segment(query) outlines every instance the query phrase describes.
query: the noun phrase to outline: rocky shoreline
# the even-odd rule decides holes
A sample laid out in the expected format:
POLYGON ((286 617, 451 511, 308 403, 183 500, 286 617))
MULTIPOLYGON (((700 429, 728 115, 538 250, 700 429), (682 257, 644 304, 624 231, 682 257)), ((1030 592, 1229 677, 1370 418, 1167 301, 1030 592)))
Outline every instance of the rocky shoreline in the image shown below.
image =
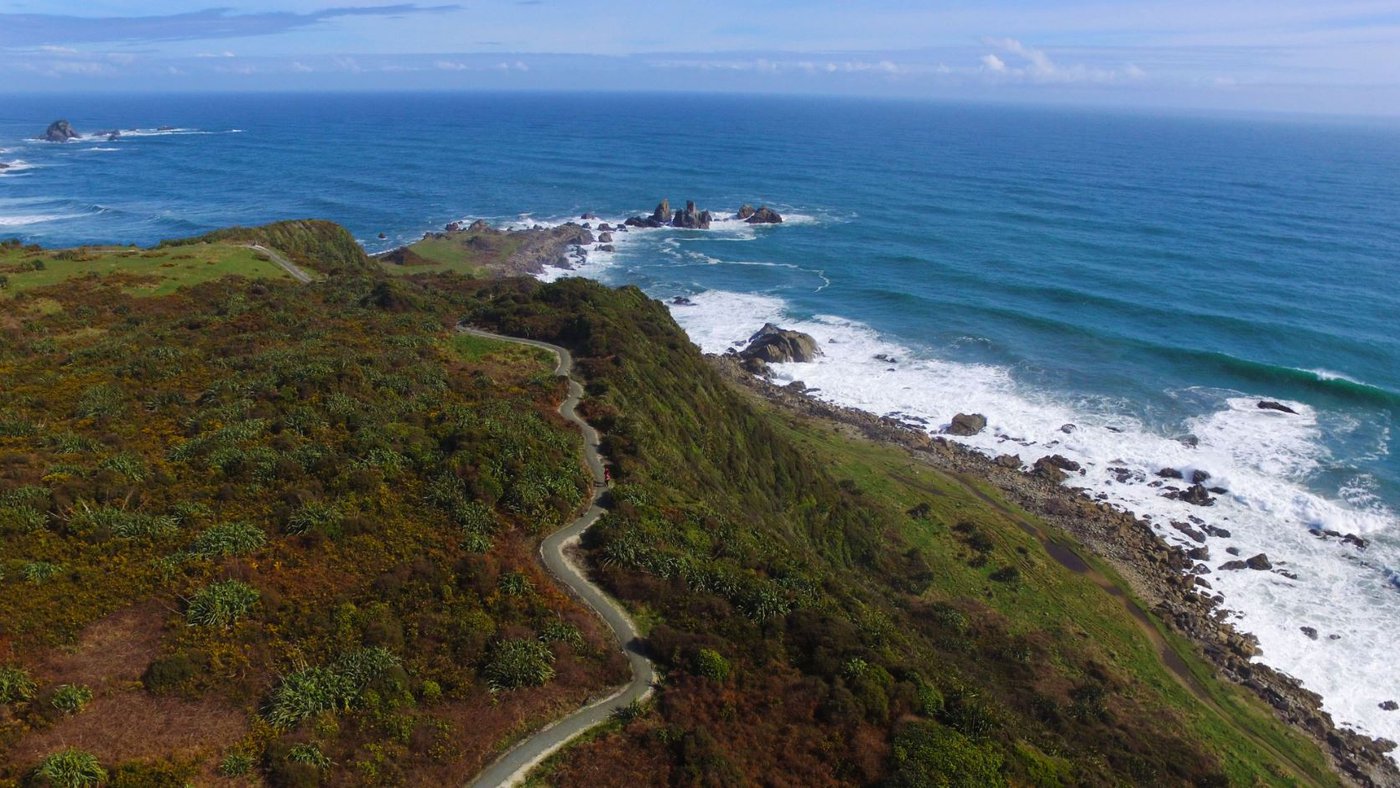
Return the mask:
MULTIPOLYGON (((1191 570, 1209 555, 1204 546, 1190 551, 1167 544, 1144 519, 1062 485, 1066 470, 1055 455, 1038 459, 1026 472, 1019 457, 990 457, 929 433, 922 427, 821 401, 809 395, 799 382, 780 387, 755 374, 754 365, 741 353, 708 356, 715 367, 730 380, 788 411, 834 423, 847 432, 907 449, 913 456, 941 470, 987 482, 1003 493, 1010 501, 1069 534, 1113 566, 1133 591, 1162 621, 1197 644, 1222 675, 1254 692, 1273 709, 1278 717, 1317 741, 1346 781, 1359 786, 1400 786, 1400 769, 1388 755, 1397 745, 1385 739, 1374 739, 1337 725, 1321 707, 1321 697, 1287 675, 1252 660, 1259 652, 1256 638, 1228 624, 1218 597, 1210 595, 1208 582, 1191 570)), ((969 418, 959 429, 971 429, 977 422, 969 418)))

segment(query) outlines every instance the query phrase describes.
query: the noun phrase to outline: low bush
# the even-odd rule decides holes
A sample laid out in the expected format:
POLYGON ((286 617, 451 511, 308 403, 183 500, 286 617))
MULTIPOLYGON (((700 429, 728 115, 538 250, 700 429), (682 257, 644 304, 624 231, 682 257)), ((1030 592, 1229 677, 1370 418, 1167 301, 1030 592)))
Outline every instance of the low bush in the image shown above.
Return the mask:
POLYGON ((33 776, 38 784, 52 786, 56 788, 77 788, 100 785, 108 781, 108 773, 93 754, 70 747, 45 757, 34 771, 33 776))
POLYGON ((88 688, 82 685, 66 684, 58 687, 54 690, 51 700, 53 707, 66 714, 77 714, 91 702, 94 693, 88 688))

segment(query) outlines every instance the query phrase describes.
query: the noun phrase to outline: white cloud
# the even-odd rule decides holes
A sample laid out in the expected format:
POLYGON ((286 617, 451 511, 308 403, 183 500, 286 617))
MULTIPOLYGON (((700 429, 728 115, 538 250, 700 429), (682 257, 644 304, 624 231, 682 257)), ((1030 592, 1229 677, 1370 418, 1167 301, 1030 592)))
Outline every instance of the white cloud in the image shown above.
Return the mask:
POLYGON ((983 42, 1020 62, 1013 66, 995 53, 984 54, 980 59, 985 71, 1002 81, 1016 81, 1040 83, 1084 83, 1107 84, 1141 80, 1147 76, 1145 71, 1133 63, 1128 63, 1118 69, 1083 64, 1059 65, 1045 51, 1027 46, 1017 39, 1009 38, 988 38, 983 42))

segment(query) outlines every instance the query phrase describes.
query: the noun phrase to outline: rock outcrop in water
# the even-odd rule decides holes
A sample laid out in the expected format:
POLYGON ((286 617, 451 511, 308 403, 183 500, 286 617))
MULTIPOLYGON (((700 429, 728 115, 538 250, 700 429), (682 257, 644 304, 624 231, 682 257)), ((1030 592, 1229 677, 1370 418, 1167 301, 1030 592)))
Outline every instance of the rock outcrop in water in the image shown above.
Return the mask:
POLYGON ((698 211, 693 201, 687 201, 684 211, 676 212, 671 221, 672 226, 685 229, 709 229, 712 221, 712 214, 708 211, 698 211))
POLYGON ((49 125, 39 139, 50 142, 66 142, 75 139, 80 139, 81 135, 76 131, 66 119, 61 119, 55 121, 49 125))
POLYGON ((1262 400, 1257 403, 1257 408, 1264 410, 1272 410, 1294 415, 1298 415, 1296 410, 1276 401, 1262 400))
POLYGON ((784 221, 782 216, 777 212, 766 206, 762 206, 743 220, 749 224, 778 224, 784 221))
POLYGON ((822 353, 816 339, 802 332, 784 329, 767 322, 760 330, 750 337, 748 344, 738 355, 744 360, 757 359, 767 363, 808 362, 813 360, 822 353))

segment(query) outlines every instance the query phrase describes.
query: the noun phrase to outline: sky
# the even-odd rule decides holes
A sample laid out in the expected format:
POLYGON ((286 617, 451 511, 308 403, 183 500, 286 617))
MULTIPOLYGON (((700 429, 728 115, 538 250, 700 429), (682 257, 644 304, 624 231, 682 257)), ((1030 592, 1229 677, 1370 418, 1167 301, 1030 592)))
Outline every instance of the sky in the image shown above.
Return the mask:
POLYGON ((159 91, 494 90, 684 91, 859 95, 890 97, 1363 115, 1400 115, 1400 0, 802 0, 690 3, 613 0, 466 0, 459 2, 396 3, 391 0, 217 0, 209 8, 184 0, 0 0, 0 93, 159 91))

